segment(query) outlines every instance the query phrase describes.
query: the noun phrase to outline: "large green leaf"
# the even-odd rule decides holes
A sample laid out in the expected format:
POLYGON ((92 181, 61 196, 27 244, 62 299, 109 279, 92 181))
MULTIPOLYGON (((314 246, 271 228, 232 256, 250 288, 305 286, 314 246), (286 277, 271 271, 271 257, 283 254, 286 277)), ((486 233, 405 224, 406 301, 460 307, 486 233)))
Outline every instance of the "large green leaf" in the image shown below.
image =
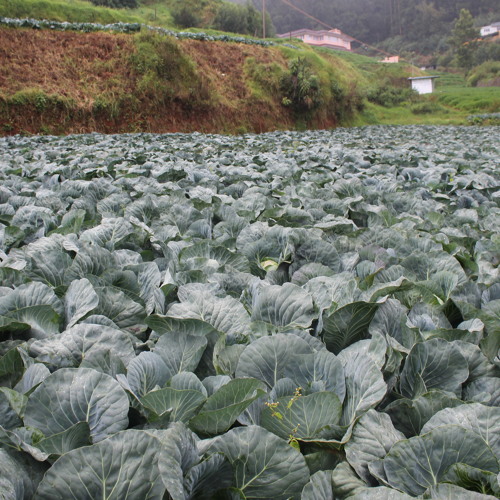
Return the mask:
POLYGON ((71 265, 72 261, 69 253, 64 250, 64 238, 54 234, 49 237, 40 239, 33 242, 24 249, 24 253, 28 262, 28 268, 27 273, 29 277, 35 281, 40 281, 54 288, 63 288, 65 283, 65 273, 67 268, 71 265))
POLYGON ((401 395, 410 398, 415 398, 433 389, 439 389, 460 395, 462 385, 467 379, 469 375, 468 365, 458 346, 441 339, 432 339, 425 342, 419 343, 414 346, 407 357, 401 376, 401 395))
POLYGON ((489 359, 492 359, 497 355, 500 348, 500 299, 492 300, 483 305, 478 315, 482 320, 484 322, 487 334, 486 338, 481 343, 481 347, 489 359))
POLYGON ((144 307, 130 298, 123 291, 110 287, 95 288, 99 299, 99 304, 92 313, 105 316, 110 319, 119 327, 132 333, 140 332, 145 329, 144 321, 146 314, 144 307))
POLYGON ((374 487, 363 489, 358 490, 354 495, 350 496, 350 500, 410 500, 415 497, 406 494, 394 489, 383 486, 374 487))
POLYGON ((90 428, 90 432, 93 442, 98 442, 127 427, 128 423, 128 398, 125 392, 115 380, 109 376, 88 368, 64 368, 57 371, 43 381, 41 385, 30 395, 26 408, 24 420, 26 425, 38 428, 48 437, 62 432, 80 422, 87 422, 90 428))
POLYGON ((466 386, 463 392, 463 399, 467 401, 473 401, 482 403, 489 406, 500 406, 500 378, 496 377, 480 377, 466 386))
POLYGON ((8 387, 14 386, 20 379, 24 371, 24 364, 20 353, 17 347, 8 350, 0 359, 0 385, 8 387))
POLYGON ((43 434, 36 429, 23 427, 18 427, 8 430, 1 426, 0 427, 0 442, 4 448, 17 450, 18 451, 23 451, 31 455, 36 460, 42 462, 49 458, 49 454, 41 450, 39 440, 43 438, 43 434))
POLYGON ((355 302, 336 310, 330 315, 326 313, 323 316, 323 328, 322 333, 324 341, 329 351, 337 354, 346 347, 358 341, 368 337, 368 328, 380 304, 379 303, 355 302))
POLYGON ((190 420, 190 427, 200 434, 205 435, 219 434, 228 430, 242 412, 256 399, 265 393, 265 386, 261 381, 253 379, 235 379, 225 384, 209 397, 200 409, 198 414, 190 420))
POLYGON ((299 364, 301 356, 305 354, 311 354, 312 350, 305 341, 294 335, 277 334, 273 336, 260 338, 248 345, 240 355, 236 371, 236 378, 255 378, 264 381, 271 389, 275 385, 277 381, 285 376, 285 372, 291 368, 294 364, 299 364))
POLYGON ((321 310, 328 309, 333 306, 336 308, 342 307, 354 301, 359 292, 354 274, 345 272, 330 276, 323 276, 311 279, 304 287, 311 295, 316 306, 321 310))
POLYGON ((436 305, 444 305, 451 297, 452 293, 458 284, 458 275, 449 271, 439 271, 430 277, 430 279, 416 283, 416 287, 420 291, 427 302, 436 305))
POLYGON ((333 354, 325 350, 310 354, 303 354, 300 358, 300 362, 285 368, 285 377, 292 379, 296 383, 296 387, 301 387, 304 392, 330 391, 335 393, 342 403, 345 396, 345 379, 343 367, 340 359, 333 354))
POLYGON ((65 367, 77 367, 85 360, 91 360, 103 353, 112 352, 114 356, 120 359, 127 365, 135 356, 134 346, 129 335, 117 329, 93 324, 78 324, 59 335, 32 342, 29 346, 29 354, 39 361, 58 368, 65 367))
POLYGON ((26 403, 26 397, 14 390, 2 387, 0 387, 0 421, 2 426, 6 429, 13 429, 22 425, 22 417, 26 403))
POLYGON ((181 337, 186 334, 189 335, 205 336, 211 333, 217 333, 217 330, 213 326, 206 322, 199 319, 182 319, 156 314, 152 314, 146 318, 146 324, 159 335, 162 335, 166 333, 171 333, 181 337))
POLYGON ((406 353, 414 346, 417 341, 420 341, 420 333, 414 329, 410 329, 407 325, 407 319, 408 309, 401 304, 397 299, 389 299, 379 307, 369 327, 369 331, 372 335, 379 334, 390 337, 396 341, 402 346, 401 349, 406 349, 406 353))
POLYGON ((301 496, 301 500, 335 500, 332 488, 332 482, 331 471, 327 471, 321 470, 312 475, 309 483, 307 483, 302 491, 301 496))
POLYGON ((18 383, 14 388, 14 390, 23 394, 27 394, 50 375, 50 370, 43 364, 39 363, 35 363, 29 366, 18 383))
POLYGON ((368 410, 376 406, 383 398, 388 390, 382 374, 375 363, 369 355, 349 350, 349 353, 343 352, 339 357, 342 362, 346 379, 346 396, 344 401, 341 425, 347 426, 368 410))
POLYGON ((156 354, 163 360, 171 377, 177 373, 184 371, 194 371, 198 365, 208 343, 206 337, 201 335, 193 335, 181 332, 166 332, 160 338, 156 344, 153 351, 156 354))
POLYGON ((471 430, 475 432, 482 437, 500 460, 500 408, 488 407, 478 403, 465 404, 452 408, 446 408, 440 411, 428 420, 421 430, 422 434, 426 433, 435 428, 446 425, 455 424, 471 430))
POLYGON ((172 376, 161 357, 154 353, 150 352, 143 352, 131 361, 127 367, 127 378, 128 384, 133 393, 139 398, 145 395, 149 392, 157 387, 163 387, 172 376))
POLYGON ((361 479, 351 467, 347 461, 344 461, 336 466, 332 474, 332 481, 335 498, 347 498, 365 489, 367 485, 365 481, 361 479))
POLYGON ((210 324, 215 329, 222 332, 230 334, 245 333, 249 330, 250 322, 249 316, 241 302, 229 296, 222 298, 217 297, 207 292, 201 291, 196 291, 186 294, 185 299, 180 303, 172 305, 167 311, 168 316, 179 319, 198 319, 210 324))
POLYGON ((441 483, 429 489, 429 493, 426 497, 437 500, 494 500, 498 497, 462 488, 456 485, 447 483, 441 483))
POLYGON ((290 498, 299 498, 302 489, 309 479, 307 466, 302 455, 280 438, 258 426, 249 426, 234 429, 210 442, 208 448, 209 452, 221 452, 229 461, 233 465, 235 486, 246 498, 255 498, 283 500, 290 498))
POLYGON ((331 436, 331 427, 338 425, 341 416, 342 406, 337 396, 331 392, 316 392, 306 396, 293 396, 281 397, 264 409, 261 416, 261 426, 286 440, 291 438, 312 440, 316 437, 327 438, 331 436))
POLYGON ((330 277, 334 275, 334 272, 329 268, 321 264, 315 263, 309 263, 304 265, 295 271, 292 276, 290 281, 294 284, 301 287, 308 283, 310 281, 316 278, 325 276, 330 277))
POLYGON ((156 262, 146 262, 139 264, 126 266, 128 270, 131 270, 137 274, 137 281, 140 287, 139 294, 145 305, 146 312, 148 315, 154 312, 162 314, 165 303, 165 296, 163 292, 160 288, 161 282, 161 273, 156 262))
POLYGON ((252 320, 266 322, 280 327, 290 325, 302 327, 309 327, 316 316, 311 296, 304 290, 297 286, 290 283, 286 283, 282 286, 275 285, 261 288, 253 305, 252 312, 252 320))
POLYGON ((383 467, 389 484, 393 487, 414 496, 422 494, 429 488, 446 481, 448 470, 455 464, 461 463, 496 473, 499 469, 498 462, 491 450, 486 443, 477 433, 456 425, 448 425, 433 429, 429 433, 396 443, 383 460, 383 467))
POLYGON ((351 439, 345 446, 346 458, 350 464, 361 478, 368 482, 371 480, 371 475, 368 469, 368 465, 374 461, 384 457, 396 442, 405 438, 404 434, 396 430, 393 425, 389 416, 378 412, 374 410, 368 410, 358 421, 354 427, 351 439))
POLYGON ((101 247, 111 250, 115 249, 119 243, 133 233, 133 227, 130 222, 123 218, 103 218, 101 224, 95 226, 83 232, 80 237, 81 241, 89 242, 101 247))
POLYGON ((93 445, 73 450, 60 457, 49 470, 41 482, 35 496, 36 500, 65 500, 70 497, 85 500, 94 500, 98 498, 104 500, 162 500, 165 488, 158 470, 158 460, 161 453, 161 441, 144 431, 136 430, 127 430, 116 434, 110 438, 93 445))
POLYGON ((213 454, 206 459, 195 465, 187 473, 184 480, 184 487, 189 498, 211 499, 218 497, 217 492, 220 490, 224 491, 232 485, 233 475, 233 470, 231 466, 222 454, 213 454))
POLYGON ((37 447, 43 452, 50 455, 62 455, 74 449, 91 444, 91 438, 89 424, 86 422, 79 422, 65 430, 41 440, 37 443, 37 447))
POLYGON ((432 390, 416 398, 410 399, 404 398, 396 400, 388 405, 384 411, 389 414, 396 428, 402 432, 408 437, 420 434, 420 432, 425 423, 436 413, 445 408, 452 408, 463 404, 464 403, 453 394, 438 390, 432 390))
POLYGON ((0 476, 0 498, 7 500, 23 500, 33 498, 34 493, 47 468, 45 464, 41 464, 32 459, 29 455, 11 450, 0 448, 0 466, 2 472, 0 476))
POLYGON ((77 250, 77 254, 65 274, 66 283, 69 284, 76 279, 87 278, 92 282, 94 277, 100 277, 110 269, 116 268, 116 260, 111 252, 99 246, 82 243, 78 245, 75 250, 77 250))
POLYGON ((183 372, 174 376, 170 382, 170 386, 162 389, 151 391, 141 398, 141 403, 147 408, 152 411, 158 416, 166 416, 170 422, 174 422, 178 421, 186 423, 191 419, 206 400, 206 391, 201 383, 196 384, 188 375, 191 375, 197 380, 193 374, 183 372))
POLYGON ((297 263, 301 265, 308 262, 321 264, 329 268, 337 274, 340 270, 341 264, 340 257, 336 249, 332 244, 320 239, 310 239, 303 242, 296 250, 294 258, 294 264, 297 263))
POLYGON ((204 240, 182 250, 179 255, 179 261, 181 265, 191 269, 198 269, 203 270, 210 266, 213 272, 223 272, 225 268, 231 269, 242 272, 249 272, 250 268, 248 260, 245 256, 231 252, 227 249, 221 246, 215 246, 211 244, 209 240, 204 240))
POLYGON ((228 461, 220 454, 211 455, 204 460, 200 460, 197 444, 197 437, 181 423, 177 422, 170 425, 166 431, 149 431, 161 441, 162 449, 158 464, 161 477, 172 500, 183 500, 191 498, 211 498, 217 490, 227 488, 232 485, 233 471, 228 461))
MULTIPOLYGON (((458 285, 467 282, 467 277, 458 260, 452 256, 443 251, 435 251, 424 253, 417 251, 402 261, 401 265, 405 267, 418 280, 429 280, 438 273, 446 272, 455 275, 458 285)), ((444 282, 448 280, 443 273, 444 282)), ((445 289, 448 287, 445 284, 445 289)))
POLYGON ((88 279, 83 278, 83 279, 73 281, 68 288, 64 300, 65 312, 65 316, 67 328, 74 326, 79 320, 96 308, 99 302, 99 298, 92 285, 88 279))
POLYGON ((55 294, 53 290, 46 285, 39 282, 30 282, 17 288, 9 293, 0 297, 0 330, 30 330, 30 336, 37 338, 42 338, 59 332, 59 327, 60 317, 63 312, 62 304, 55 294))
POLYGON ((175 422, 169 426, 168 430, 154 431, 148 431, 160 441, 164 452, 159 457, 158 465, 160 474, 163 482, 170 496, 174 500, 184 500, 186 497, 186 491, 184 485, 184 476, 192 466, 198 462, 199 454, 196 445, 196 436, 180 422, 175 422))

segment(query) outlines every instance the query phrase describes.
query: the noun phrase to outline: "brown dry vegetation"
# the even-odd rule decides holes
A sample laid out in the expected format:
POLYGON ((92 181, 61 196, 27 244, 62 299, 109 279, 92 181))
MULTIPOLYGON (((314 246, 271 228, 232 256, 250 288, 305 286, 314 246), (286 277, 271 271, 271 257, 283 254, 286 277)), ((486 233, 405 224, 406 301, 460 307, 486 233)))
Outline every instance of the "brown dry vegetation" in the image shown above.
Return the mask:
POLYGON ((38 88, 49 94, 56 94, 70 98, 83 105, 92 97, 106 91, 126 91, 126 85, 134 83, 129 68, 124 63, 127 57, 127 51, 133 50, 132 39, 126 35, 113 35, 105 33, 85 33, 3 29, 0 33, 0 58, 2 62, 0 69, 0 89, 6 94, 11 94, 27 88, 38 88))
POLYGON ((131 62, 136 46, 133 36, 116 34, 63 32, 0 28, 0 134, 31 133, 136 132, 176 132, 180 131, 225 132, 262 131, 293 127, 293 116, 290 110, 282 106, 280 99, 269 100, 257 95, 250 87, 245 72, 245 61, 251 57, 258 64, 266 65, 272 62, 286 68, 286 60, 278 49, 232 43, 210 42, 187 40, 176 42, 181 51, 192 61, 197 80, 197 88, 181 92, 183 81, 171 83, 176 93, 160 100, 151 98, 139 89, 140 74, 131 62))

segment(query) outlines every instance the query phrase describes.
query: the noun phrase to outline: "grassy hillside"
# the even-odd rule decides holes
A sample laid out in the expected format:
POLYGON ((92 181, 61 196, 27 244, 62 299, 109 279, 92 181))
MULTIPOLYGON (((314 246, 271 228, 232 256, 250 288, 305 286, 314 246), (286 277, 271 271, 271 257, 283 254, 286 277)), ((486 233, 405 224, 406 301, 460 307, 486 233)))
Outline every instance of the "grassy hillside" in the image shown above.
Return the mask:
MULTIPOLYGON (((379 105, 368 100, 362 112, 356 115, 349 124, 356 125, 385 124, 403 125, 418 124, 441 125, 463 125, 468 123, 468 117, 475 114, 496 113, 500 112, 500 94, 497 87, 470 87, 462 74, 433 71, 430 73, 439 77, 436 83, 435 93, 421 96, 412 95, 398 103, 391 105, 379 105)), ((362 90, 369 94, 372 89, 393 86, 400 89, 409 88, 407 78, 411 76, 421 76, 427 73, 407 63, 393 64, 384 64, 376 61, 372 58, 351 53, 338 53, 339 58, 349 62, 359 73, 362 77, 362 90)))
MULTIPOLYGON (((80 0, 0 0, 0 17, 26 18, 43 19, 58 21, 79 22, 93 22, 105 24, 117 22, 134 22, 170 28, 176 27, 171 14, 171 10, 180 0, 143 0, 136 9, 113 9, 93 5, 90 1, 80 0)), ((183 0, 182 4, 187 6, 191 11, 195 12, 202 25, 208 27, 215 16, 217 6, 221 4, 223 0, 183 0)))
POLYGON ((44 19, 57 21, 80 22, 93 22, 105 24, 120 22, 144 22, 145 17, 138 14, 135 9, 114 9, 95 6, 89 2, 82 0, 0 0, 0 16, 16 18, 25 18, 44 19))
MULTIPOLYGON (((151 34, 145 27, 138 35, 0 28, 0 134, 28 133, 117 132, 149 131, 153 132, 186 131, 223 132, 232 133, 372 124, 465 124, 470 114, 499 112, 500 104, 495 88, 467 88, 465 80, 457 75, 441 74, 436 94, 429 96, 414 96, 409 91, 408 77, 424 74, 409 64, 384 64, 365 56, 325 49, 316 49, 294 40, 295 49, 284 45, 269 48, 245 44, 184 40, 151 34)), ((62 21, 111 23, 120 21, 171 26, 172 22, 169 9, 177 0, 147 3, 134 10, 98 8, 82 0, 0 0, 0 16, 45 18, 62 21)), ((204 0, 196 3, 208 22, 218 0, 204 0)))
POLYGON ((0 133, 66 133, 90 131, 118 132, 153 131, 258 132, 277 129, 329 127, 344 123, 355 113, 361 104, 361 94, 357 86, 356 70, 348 63, 332 55, 322 57, 309 48, 269 47, 231 43, 181 40, 144 31, 137 35, 66 32, 43 30, 0 28, 0 133), (302 71, 295 83, 291 67, 298 63, 302 71), (302 94, 305 84, 310 85, 310 90, 302 94))

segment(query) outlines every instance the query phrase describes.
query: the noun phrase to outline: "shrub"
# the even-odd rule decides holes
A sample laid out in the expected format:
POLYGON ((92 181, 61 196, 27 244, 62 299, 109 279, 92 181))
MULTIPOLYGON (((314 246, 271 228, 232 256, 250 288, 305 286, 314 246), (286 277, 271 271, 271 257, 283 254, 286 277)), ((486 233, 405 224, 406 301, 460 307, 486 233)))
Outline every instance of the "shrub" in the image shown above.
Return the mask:
POLYGON ((386 107, 395 106, 405 101, 410 100, 418 94, 411 88, 400 88, 387 85, 381 85, 383 86, 375 87, 368 91, 366 97, 371 102, 386 107))
POLYGON ((182 28, 198 27, 201 22, 199 17, 188 6, 182 5, 175 5, 171 10, 172 19, 176 25, 182 28))
POLYGON ((280 84, 281 90, 283 94, 283 104, 292 106, 296 111, 309 111, 318 108, 322 102, 322 98, 320 84, 318 76, 312 73, 311 64, 304 58, 300 57, 289 62, 289 71, 282 76, 280 84))
POLYGON ((228 3, 224 3, 218 8, 214 23, 214 28, 224 31, 235 33, 248 34, 248 24, 247 13, 245 7, 236 4, 228 3))
POLYGON ((138 74, 138 88, 142 95, 155 102, 162 103, 174 98, 191 107, 205 104, 210 98, 207 83, 198 73, 192 60, 182 52, 175 38, 161 35, 151 32, 145 32, 136 36, 136 51, 131 57, 132 64, 138 74))
POLYGON ((475 56, 475 64, 478 65, 488 61, 500 61, 500 40, 493 42, 486 42, 480 43, 475 56))
POLYGON ((478 85, 478 84, 482 84, 487 86, 489 82, 493 82, 500 78, 500 61, 488 61, 473 69, 472 72, 467 81, 469 85, 474 87, 478 85))
POLYGON ((437 103, 433 101, 427 101, 414 104, 410 107, 410 111, 414 114, 427 114, 440 113, 447 112, 446 108, 437 103))
MULTIPOLYGON (((254 6, 249 3, 246 5, 242 5, 230 3, 223 3, 218 9, 213 25, 215 29, 228 32, 252 35, 255 36, 262 36, 262 17, 260 13, 254 6)), ((274 27, 268 14, 266 16, 266 37, 273 36, 275 32, 274 27)))

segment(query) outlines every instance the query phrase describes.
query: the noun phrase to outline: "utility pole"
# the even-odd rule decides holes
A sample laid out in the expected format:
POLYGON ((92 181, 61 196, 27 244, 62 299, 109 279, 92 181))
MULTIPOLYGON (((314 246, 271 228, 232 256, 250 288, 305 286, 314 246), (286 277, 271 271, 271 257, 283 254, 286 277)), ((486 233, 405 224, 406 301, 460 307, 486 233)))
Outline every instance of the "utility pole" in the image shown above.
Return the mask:
POLYGON ((265 40, 266 36, 266 5, 265 0, 262 0, 262 30, 263 36, 262 36, 265 40))

